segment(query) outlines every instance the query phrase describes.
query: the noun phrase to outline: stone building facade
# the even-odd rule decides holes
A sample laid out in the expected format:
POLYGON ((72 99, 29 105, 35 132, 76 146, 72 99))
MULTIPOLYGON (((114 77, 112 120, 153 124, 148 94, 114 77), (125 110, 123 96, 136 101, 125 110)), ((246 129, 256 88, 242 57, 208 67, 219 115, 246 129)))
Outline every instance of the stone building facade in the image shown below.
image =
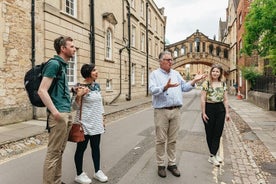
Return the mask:
POLYGON ((246 17, 250 10, 250 5, 254 0, 229 0, 227 9, 226 14, 226 22, 227 26, 224 29, 220 27, 220 28, 223 33, 221 38, 223 42, 230 44, 230 53, 229 57, 232 62, 233 60, 233 68, 230 70, 235 70, 236 77, 233 74, 232 78, 236 78, 236 82, 241 95, 245 98, 247 98, 247 93, 250 89, 250 85, 244 78, 242 72, 242 67, 254 66, 262 74, 264 67, 264 61, 261 57, 256 54, 251 55, 253 56, 248 56, 242 53, 241 51, 243 47, 243 37, 245 33, 245 29, 244 25, 246 17))
POLYGON ((67 73, 70 87, 82 80, 80 73, 81 64, 95 62, 99 74, 99 78, 97 82, 100 83, 105 104, 147 96, 147 82, 149 72, 159 66, 157 61, 159 52, 164 49, 164 40, 166 21, 163 8, 158 8, 153 0, 103 0, 99 1, 87 0, 37 0, 33 1, 27 0, 18 1, 14 0, 0 0, 0 59, 0 78, 1 82, 0 95, 0 116, 2 120, 0 125, 13 123, 41 117, 45 116, 45 108, 33 108, 29 102, 23 83, 24 75, 34 64, 38 64, 50 58, 56 54, 53 47, 53 40, 61 35, 71 36, 74 40, 77 51, 75 56, 70 62, 67 73))
POLYGON ((238 69, 237 64, 237 26, 236 28, 237 22, 237 15, 236 17, 237 8, 239 0, 229 0, 228 2, 228 6, 226 10, 226 21, 224 22, 220 20, 219 27, 219 41, 230 44, 229 45, 229 62, 230 60, 229 78, 230 86, 233 87, 238 84, 237 83, 237 73, 238 69))

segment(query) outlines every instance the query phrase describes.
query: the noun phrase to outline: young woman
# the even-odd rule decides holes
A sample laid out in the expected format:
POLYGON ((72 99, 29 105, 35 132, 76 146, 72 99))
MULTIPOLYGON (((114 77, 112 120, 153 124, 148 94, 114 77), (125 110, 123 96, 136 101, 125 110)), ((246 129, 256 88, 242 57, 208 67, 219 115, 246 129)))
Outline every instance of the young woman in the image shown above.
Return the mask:
POLYGON ((73 103, 73 108, 78 109, 75 118, 79 119, 80 111, 80 105, 82 102, 81 121, 84 129, 85 141, 77 143, 77 146, 74 158, 77 174, 75 181, 79 183, 91 183, 92 181, 86 174, 83 170, 83 156, 87 146, 87 145, 90 140, 90 146, 92 150, 92 157, 95 171, 94 178, 101 182, 105 182, 109 179, 100 169, 100 145, 101 135, 104 131, 103 116, 104 110, 102 102, 102 97, 100 92, 100 88, 99 84, 94 81, 98 78, 98 73, 96 69, 94 64, 84 64, 81 69, 81 74, 85 80, 76 87, 76 97, 73 103))
POLYGON ((221 135, 222 135, 225 120, 230 120, 228 104, 227 89, 225 82, 222 81, 223 70, 220 65, 215 64, 211 68, 209 76, 209 80, 204 81, 202 85, 201 98, 202 119, 204 123, 206 135, 207 144, 210 152, 210 156, 208 159, 209 162, 218 167, 222 162, 222 158, 217 154, 219 148, 221 135))

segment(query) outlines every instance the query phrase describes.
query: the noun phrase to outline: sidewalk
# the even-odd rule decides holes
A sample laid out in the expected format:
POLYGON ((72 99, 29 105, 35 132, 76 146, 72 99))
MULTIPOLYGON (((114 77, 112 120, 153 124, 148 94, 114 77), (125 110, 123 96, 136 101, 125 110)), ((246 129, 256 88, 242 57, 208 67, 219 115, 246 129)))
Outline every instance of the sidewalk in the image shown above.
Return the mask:
POLYGON ((252 131, 269 150, 273 157, 276 159, 276 111, 268 111, 261 108, 245 100, 238 100, 235 96, 229 95, 229 104, 232 109, 243 119, 250 128, 252 131))
MULTIPOLYGON (((253 132, 264 144, 268 148, 272 155, 276 158, 276 111, 267 111, 245 100, 238 100, 235 96, 229 95, 229 104, 232 109, 246 122, 253 132)), ((4 144, 14 142, 25 138, 34 136, 45 132, 45 128, 46 122, 41 120, 32 120, 28 121, 19 123, 0 127, 0 146, 4 144)), ((115 103, 110 105, 105 105, 105 114, 108 115, 121 111, 125 111, 130 108, 136 107, 136 106, 148 103, 152 100, 150 96, 142 98, 138 99, 132 99, 131 101, 127 101, 119 103, 115 103)))
MULTIPOLYGON (((6 144, 18 141, 22 139, 34 136, 46 132, 45 127, 46 129, 46 119, 42 120, 31 120, 14 124, 4 126, 0 126, 0 146, 6 144)), ((109 115, 114 114, 118 112, 126 111, 128 109, 151 102, 151 96, 147 97, 146 97, 138 99, 133 99, 130 101, 126 101, 109 105, 105 105, 104 107, 105 111, 105 115, 109 115)))

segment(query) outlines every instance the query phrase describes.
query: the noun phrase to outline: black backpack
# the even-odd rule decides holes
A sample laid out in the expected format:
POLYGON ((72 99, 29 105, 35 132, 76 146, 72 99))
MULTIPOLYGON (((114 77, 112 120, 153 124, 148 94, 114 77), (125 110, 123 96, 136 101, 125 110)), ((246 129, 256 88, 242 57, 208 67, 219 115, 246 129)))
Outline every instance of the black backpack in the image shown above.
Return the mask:
MULTIPOLYGON (((28 95, 31 104, 37 107, 45 107, 45 106, 37 92, 38 92, 39 87, 43 77, 42 73, 43 69, 48 63, 51 59, 47 60, 49 61, 39 64, 41 65, 36 65, 28 71, 26 73, 24 79, 24 85, 28 95)), ((57 80, 60 78, 57 76, 61 75, 62 71, 62 66, 59 60, 59 69, 56 79, 55 77, 51 86, 48 91, 50 95, 53 89, 53 88, 57 82, 57 80)))

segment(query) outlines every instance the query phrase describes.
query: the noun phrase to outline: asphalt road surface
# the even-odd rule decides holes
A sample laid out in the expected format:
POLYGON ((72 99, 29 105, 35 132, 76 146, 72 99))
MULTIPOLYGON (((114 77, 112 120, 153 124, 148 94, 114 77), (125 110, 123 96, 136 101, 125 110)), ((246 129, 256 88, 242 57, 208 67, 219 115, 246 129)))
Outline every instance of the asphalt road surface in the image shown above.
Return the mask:
MULTIPOLYGON (((106 127, 106 132, 102 135, 101 150, 101 168, 105 174, 109 177, 108 183, 113 184, 161 184, 165 183, 180 184, 202 184, 225 183, 231 183, 232 174, 230 162, 227 158, 224 158, 224 164, 220 167, 215 167, 208 163, 208 150, 205 139, 204 127, 200 118, 200 100, 199 91, 195 90, 184 94, 184 105, 182 108, 182 121, 177 144, 177 164, 181 173, 181 177, 174 177, 171 173, 167 172, 167 178, 160 178, 157 174, 157 166, 155 160, 154 133, 153 112, 153 108, 147 108, 138 112, 132 113, 123 118, 110 123, 106 127)), ((42 169, 46 151, 46 146, 39 149, 33 150, 1 164, 0 167, 0 184, 37 184, 42 183, 42 169)), ((68 142, 63 158, 63 181, 67 184, 74 184, 75 170, 73 158, 76 144, 68 142)), ((91 179, 94 173, 93 168, 90 147, 87 148, 84 160, 84 170, 91 179)), ((223 136, 222 144, 220 150, 221 155, 227 155, 227 146, 223 136)), ((101 183, 93 179, 92 184, 101 183)))

